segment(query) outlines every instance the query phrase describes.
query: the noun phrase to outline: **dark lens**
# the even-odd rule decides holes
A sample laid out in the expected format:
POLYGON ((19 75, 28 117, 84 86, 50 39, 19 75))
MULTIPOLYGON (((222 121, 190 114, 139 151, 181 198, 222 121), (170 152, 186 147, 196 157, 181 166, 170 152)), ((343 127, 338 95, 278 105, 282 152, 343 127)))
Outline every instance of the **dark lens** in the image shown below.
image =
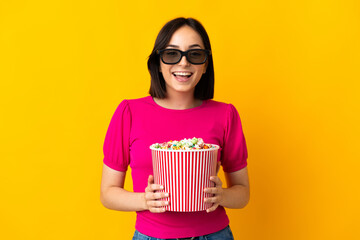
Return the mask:
POLYGON ((178 62, 181 56, 180 52, 176 50, 172 50, 170 49, 168 50, 164 50, 162 54, 162 58, 165 63, 174 63, 178 62))
POLYGON ((197 63, 204 63, 207 57, 207 53, 205 51, 201 50, 190 50, 188 53, 189 61, 196 64, 197 63))

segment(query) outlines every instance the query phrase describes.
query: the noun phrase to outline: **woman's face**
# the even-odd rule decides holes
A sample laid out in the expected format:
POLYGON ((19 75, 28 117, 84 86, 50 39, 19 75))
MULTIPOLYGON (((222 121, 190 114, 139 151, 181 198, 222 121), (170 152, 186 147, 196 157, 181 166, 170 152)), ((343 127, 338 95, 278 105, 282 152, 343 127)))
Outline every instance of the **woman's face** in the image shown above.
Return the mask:
MULTIPOLYGON (((178 64, 173 65, 165 64, 160 60, 160 70, 162 73, 165 80, 166 86, 166 91, 168 95, 176 92, 181 93, 193 93, 197 84, 200 80, 204 72, 205 74, 207 62, 203 64, 199 65, 195 65, 188 62, 184 55, 178 64)), ((182 26, 176 31, 175 31, 170 40, 166 49, 178 49, 182 51, 186 51, 190 49, 205 49, 203 43, 201 36, 194 30, 190 27, 186 25, 182 26)))

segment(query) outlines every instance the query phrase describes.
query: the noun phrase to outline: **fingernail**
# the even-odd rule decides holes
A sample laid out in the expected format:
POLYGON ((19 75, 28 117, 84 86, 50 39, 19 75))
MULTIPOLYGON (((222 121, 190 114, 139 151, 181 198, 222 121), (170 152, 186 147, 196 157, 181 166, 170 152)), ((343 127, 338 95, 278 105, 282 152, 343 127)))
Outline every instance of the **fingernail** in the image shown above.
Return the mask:
POLYGON ((163 189, 163 186, 161 184, 160 189, 163 189))
POLYGON ((165 201, 165 204, 168 205, 170 203, 167 201, 165 201))
POLYGON ((165 193, 165 197, 168 197, 170 195, 167 193, 165 193))

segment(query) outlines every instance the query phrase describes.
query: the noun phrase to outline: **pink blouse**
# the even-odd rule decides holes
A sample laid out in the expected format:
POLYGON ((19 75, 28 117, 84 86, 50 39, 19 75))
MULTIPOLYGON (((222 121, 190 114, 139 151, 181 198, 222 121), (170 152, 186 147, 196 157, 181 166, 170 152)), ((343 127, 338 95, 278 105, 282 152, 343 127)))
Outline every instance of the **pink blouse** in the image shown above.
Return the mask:
MULTIPOLYGON (((219 159, 225 172, 232 172, 240 170, 247 166, 247 149, 239 115, 235 107, 231 104, 227 104, 211 100, 206 100, 198 107, 182 110, 166 109, 156 104, 151 96, 142 98, 122 101, 117 108, 112 118, 106 135, 103 149, 104 155, 103 163, 116 171, 126 171, 129 165, 132 170, 133 192, 143 192, 147 185, 148 176, 153 174, 151 154, 149 146, 154 143, 166 142, 170 140, 180 140, 185 138, 202 137, 205 143, 219 144, 219 159)), ((206 211, 185 213, 181 212, 152 213, 148 211, 138 211, 135 228, 141 233, 156 238, 180 238, 205 235, 221 230, 230 223, 224 208, 220 206, 214 211, 208 214, 206 211)))

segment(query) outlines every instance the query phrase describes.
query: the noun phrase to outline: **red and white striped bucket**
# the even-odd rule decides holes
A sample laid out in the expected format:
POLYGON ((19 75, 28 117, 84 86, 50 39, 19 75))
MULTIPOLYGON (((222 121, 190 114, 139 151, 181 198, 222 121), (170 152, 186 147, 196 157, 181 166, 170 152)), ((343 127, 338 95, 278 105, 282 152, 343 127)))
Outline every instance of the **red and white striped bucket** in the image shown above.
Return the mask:
POLYGON ((214 145, 216 148, 195 150, 177 150, 157 149, 150 147, 152 154, 152 158, 154 174, 154 183, 163 185, 164 189, 158 192, 168 192, 170 196, 161 200, 169 201, 169 205, 164 208, 168 211, 185 212, 202 211, 211 207, 212 203, 204 203, 204 198, 213 196, 211 194, 203 192, 204 188, 213 187, 214 183, 210 180, 210 176, 215 176, 216 174, 217 157, 219 146, 214 145))

